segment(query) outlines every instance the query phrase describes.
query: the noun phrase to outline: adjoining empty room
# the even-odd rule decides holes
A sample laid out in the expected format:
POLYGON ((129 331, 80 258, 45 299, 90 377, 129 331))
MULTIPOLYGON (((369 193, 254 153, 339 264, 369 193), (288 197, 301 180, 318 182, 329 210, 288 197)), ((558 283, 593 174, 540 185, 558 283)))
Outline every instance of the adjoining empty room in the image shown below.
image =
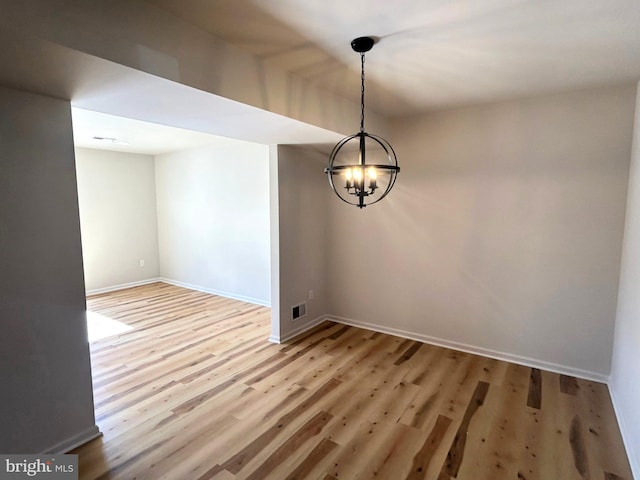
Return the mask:
POLYGON ((75 108, 73 112, 76 167, 86 289, 88 295, 160 281, 265 305, 270 305, 270 259, 269 162, 267 146, 83 110, 75 108))

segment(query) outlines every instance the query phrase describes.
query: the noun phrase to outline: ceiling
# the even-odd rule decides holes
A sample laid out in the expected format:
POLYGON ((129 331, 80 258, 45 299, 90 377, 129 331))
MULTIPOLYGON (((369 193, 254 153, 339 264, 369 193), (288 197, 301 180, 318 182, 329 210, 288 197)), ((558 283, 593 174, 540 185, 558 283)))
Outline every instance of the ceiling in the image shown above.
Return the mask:
POLYGON ((92 111, 74 107, 72 110, 74 145, 78 147, 152 155, 157 155, 182 150, 233 141, 226 138, 200 132, 92 111))
POLYGON ((92 148, 103 148, 106 144, 110 149, 138 153, 157 154, 157 149, 172 148, 172 141, 189 148, 201 145, 207 134, 264 144, 301 144, 334 145, 343 135, 310 124, 236 101, 69 48, 3 27, 4 18, 0 14, 0 44, 10 48, 0 48, 0 85, 69 100, 74 108, 74 133, 77 145, 92 148), (112 137, 123 137, 129 145, 91 141, 93 136, 112 137), (162 144, 157 147, 150 146, 146 140, 150 128, 162 133, 163 138, 156 136, 162 144), (153 124, 148 127, 134 120, 142 120, 153 124), (178 129, 160 129, 161 126, 172 126, 178 129), (193 140, 188 147, 185 143, 187 138, 193 140), (185 130, 195 131, 193 135, 185 134, 185 130), (169 138, 173 132, 178 137, 174 140, 169 138), (114 116, 94 114, 90 112, 100 112, 114 116))
MULTIPOLYGON (((640 80, 640 0, 353 0, 349 2, 298 0, 146 0, 143 5, 157 8, 256 56, 260 61, 297 76, 317 87, 359 102, 359 58, 348 45, 355 36, 372 35, 378 42, 367 56, 367 108, 392 117, 471 104, 640 80)), ((0 84, 70 100, 74 108, 113 114, 115 118, 74 112, 77 145, 154 154, 180 147, 188 148, 208 142, 208 137, 176 130, 177 138, 172 140, 168 130, 152 135, 167 144, 150 147, 145 140, 149 128, 157 132, 160 126, 136 124, 137 134, 126 119, 137 119, 225 137, 268 144, 298 143, 332 145, 341 138, 340 134, 129 67, 46 40, 47 16, 42 17, 36 3, 18 2, 5 5, 5 10, 27 11, 29 30, 10 20, 16 15, 0 16, 0 43, 11 47, 0 49, 0 84), (93 136, 124 138, 128 145, 92 141, 93 136)), ((61 0, 50 8, 66 19, 84 2, 61 0)), ((96 1, 96 5, 110 6, 114 3, 96 1)))
POLYGON ((208 32, 316 85, 359 101, 359 58, 349 47, 350 39, 365 35, 378 37, 378 43, 366 57, 367 105, 388 116, 397 116, 469 104, 640 80, 640 1, 636 0, 353 0, 346 2, 339 0, 147 0, 153 4, 208 32))

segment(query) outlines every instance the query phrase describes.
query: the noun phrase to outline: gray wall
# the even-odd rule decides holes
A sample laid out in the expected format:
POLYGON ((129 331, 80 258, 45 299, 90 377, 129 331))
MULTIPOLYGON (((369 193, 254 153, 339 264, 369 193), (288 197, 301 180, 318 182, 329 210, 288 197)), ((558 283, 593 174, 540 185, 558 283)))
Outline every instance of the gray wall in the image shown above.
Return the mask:
POLYGON ((220 139, 210 146, 156 156, 155 164, 159 252, 161 277, 171 282, 217 294, 261 304, 268 305, 270 300, 269 165, 268 146, 242 141, 220 139))
POLYGON ((288 338, 315 321, 324 318, 328 311, 327 272, 328 253, 327 246, 327 204, 331 194, 326 177, 322 172, 326 162, 326 155, 305 147, 277 146, 279 223, 278 225, 279 253, 278 265, 280 278, 279 285, 279 311, 273 313, 280 315, 280 340, 288 338), (307 316, 292 322, 291 307, 305 301, 307 305, 307 316), (309 299, 309 290, 313 290, 314 299, 309 299))
POLYGON ((612 396, 627 449, 628 456, 636 478, 640 478, 640 392, 640 213, 640 96, 637 96, 633 148, 630 173, 620 282, 610 385, 612 396))
POLYGON ((395 189, 386 200, 361 212, 335 201, 331 202, 330 244, 331 312, 344 319, 446 345, 602 379, 609 373, 611 356, 634 107, 635 85, 548 96, 454 110, 398 120, 392 127, 391 143, 397 148, 402 170, 395 189))
POLYGON ((0 88, 0 260, 0 386, 0 453, 34 453, 65 450, 98 434, 94 420, 90 365, 85 316, 85 300, 70 106, 68 102, 8 89, 0 88))
POLYGON ((85 285, 88 293, 158 278, 159 271, 154 160, 153 156, 79 148, 76 151, 76 162, 85 280, 85 285), (140 267, 140 260, 144 260, 144 267, 140 267))

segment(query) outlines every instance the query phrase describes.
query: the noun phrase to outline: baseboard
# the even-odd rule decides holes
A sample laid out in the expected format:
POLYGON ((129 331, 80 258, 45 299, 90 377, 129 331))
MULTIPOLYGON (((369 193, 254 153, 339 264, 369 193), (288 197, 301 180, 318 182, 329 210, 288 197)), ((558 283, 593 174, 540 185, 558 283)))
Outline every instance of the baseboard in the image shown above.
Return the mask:
POLYGON ((279 344, 287 341, 313 328, 327 320, 331 319, 326 315, 322 315, 312 320, 305 322, 297 327, 291 331, 282 336, 276 336, 272 335, 268 338, 270 342, 279 344))
POLYGON ((97 425, 94 425, 88 429, 65 440, 64 440, 40 453, 62 454, 66 453, 102 435, 97 425))
POLYGON ((530 358, 478 347, 403 330, 354 320, 342 317, 332 315, 328 315, 325 319, 344 324, 393 335, 421 342, 474 354, 486 357, 532 367, 589 380, 604 383, 608 383, 608 376, 603 374, 598 373, 552 363, 530 358))
POLYGON ((87 290, 86 293, 87 296, 105 293, 111 292, 134 287, 145 285, 161 281, 161 278, 152 278, 139 281, 122 284, 101 288, 97 289, 87 290))
POLYGON ((271 306, 271 302, 260 299, 219 290, 209 288, 162 277, 157 280, 169 284, 193 290, 212 294, 253 304, 269 307, 271 306))
POLYGON ((640 459, 634 449, 630 430, 622 413, 622 410, 619 404, 616 391, 612 383, 608 384, 610 396, 621 434, 634 479, 640 480, 640 459))

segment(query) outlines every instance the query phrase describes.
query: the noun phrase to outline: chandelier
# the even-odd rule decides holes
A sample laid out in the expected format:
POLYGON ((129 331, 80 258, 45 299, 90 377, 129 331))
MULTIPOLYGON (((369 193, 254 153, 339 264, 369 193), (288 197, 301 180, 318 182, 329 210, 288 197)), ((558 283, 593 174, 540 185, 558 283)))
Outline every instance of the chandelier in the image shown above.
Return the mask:
POLYGON ((400 170, 395 152, 389 142, 378 136, 367 133, 364 129, 365 55, 373 46, 375 42, 372 37, 358 37, 351 42, 351 46, 354 51, 360 53, 361 61, 361 103, 360 132, 344 138, 336 144, 330 155, 329 164, 324 170, 327 175, 331 187, 340 199, 349 204, 354 205, 361 209, 369 205, 379 202, 391 191, 395 183, 397 175, 400 170))

